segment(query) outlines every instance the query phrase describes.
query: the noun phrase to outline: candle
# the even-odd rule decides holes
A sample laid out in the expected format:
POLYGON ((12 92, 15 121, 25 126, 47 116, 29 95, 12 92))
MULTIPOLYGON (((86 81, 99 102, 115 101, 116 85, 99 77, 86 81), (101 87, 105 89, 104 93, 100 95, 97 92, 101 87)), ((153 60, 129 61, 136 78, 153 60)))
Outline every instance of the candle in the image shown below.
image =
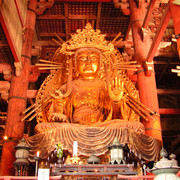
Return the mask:
POLYGON ((39 157, 40 151, 37 151, 37 157, 39 157))
POLYGON ((78 142, 76 141, 74 141, 73 144, 73 156, 76 156, 77 157, 78 142))

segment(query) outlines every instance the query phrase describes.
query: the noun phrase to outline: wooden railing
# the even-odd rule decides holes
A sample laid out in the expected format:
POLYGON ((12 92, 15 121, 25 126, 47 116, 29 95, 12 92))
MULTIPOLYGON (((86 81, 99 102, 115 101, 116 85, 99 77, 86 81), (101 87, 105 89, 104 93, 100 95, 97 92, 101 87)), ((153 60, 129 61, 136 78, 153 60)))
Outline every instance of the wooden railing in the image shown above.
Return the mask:
MULTIPOLYGON (((123 179, 130 180, 141 180, 139 179, 143 180, 145 179, 148 180, 153 180, 155 177, 155 175, 149 175, 145 176, 141 175, 119 175, 116 177, 120 180, 121 179, 125 180, 123 179)), ((0 180, 37 180, 38 178, 39 177, 31 176, 0 176, 0 180)), ((50 176, 49 180, 58 180, 62 179, 62 176, 60 175, 58 176, 50 176)), ((179 173, 176 174, 179 176, 180 176, 180 170, 179 173)), ((95 174, 94 176, 96 176, 95 174)))
MULTIPOLYGON (((0 180, 37 180, 38 178, 39 177, 31 176, 0 176, 0 180)), ((59 176, 50 176, 49 180, 59 180, 63 177, 61 175, 59 176)))
MULTIPOLYGON (((0 176, 0 180, 37 180, 38 178, 39 177, 31 176, 0 176)), ((151 180, 151 179, 153 180, 155 176, 154 175, 142 176, 137 176, 139 175, 134 176, 118 175, 118 177, 117 175, 118 179, 122 179, 125 180, 123 179, 132 180, 137 180, 142 179, 140 180, 144 179, 151 180)), ((62 179, 62 176, 50 176, 49 180, 58 180, 62 179)), ((96 176, 95 174, 94 177, 96 176)))

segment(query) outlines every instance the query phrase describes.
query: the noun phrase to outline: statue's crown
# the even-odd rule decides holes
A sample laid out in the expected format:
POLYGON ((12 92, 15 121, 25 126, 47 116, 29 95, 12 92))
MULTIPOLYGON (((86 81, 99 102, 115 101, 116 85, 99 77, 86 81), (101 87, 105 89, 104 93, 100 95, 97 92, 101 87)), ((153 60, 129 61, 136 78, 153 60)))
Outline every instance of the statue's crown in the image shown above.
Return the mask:
POLYGON ((106 40, 105 39, 105 35, 100 33, 102 32, 99 30, 94 30, 89 22, 87 24, 83 30, 78 29, 75 34, 71 35, 71 39, 68 41, 63 43, 60 52, 67 55, 71 55, 74 54, 74 51, 80 48, 96 48, 100 50, 105 53, 112 53, 114 50, 114 45, 106 40))

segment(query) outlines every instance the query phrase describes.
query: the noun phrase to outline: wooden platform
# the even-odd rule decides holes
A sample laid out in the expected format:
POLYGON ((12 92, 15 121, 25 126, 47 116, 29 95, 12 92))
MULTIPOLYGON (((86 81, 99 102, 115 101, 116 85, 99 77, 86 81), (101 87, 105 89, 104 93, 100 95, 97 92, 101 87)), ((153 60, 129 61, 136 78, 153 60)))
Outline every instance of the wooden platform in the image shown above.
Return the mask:
POLYGON ((55 164, 51 165, 51 176, 54 176, 63 175, 61 176, 65 178, 63 179, 79 179, 77 180, 86 179, 104 179, 110 180, 108 179, 116 178, 117 180, 118 175, 135 175, 139 174, 135 171, 133 171, 134 166, 131 164, 125 165, 113 164, 115 165, 107 164, 89 165, 53 165, 55 164))

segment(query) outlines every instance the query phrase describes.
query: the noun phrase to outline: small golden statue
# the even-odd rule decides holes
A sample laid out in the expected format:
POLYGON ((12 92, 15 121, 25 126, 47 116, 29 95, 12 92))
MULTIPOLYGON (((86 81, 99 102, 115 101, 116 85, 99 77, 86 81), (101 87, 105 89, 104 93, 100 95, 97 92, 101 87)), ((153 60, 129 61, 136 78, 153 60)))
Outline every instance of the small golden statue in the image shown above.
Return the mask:
POLYGON ((144 135, 144 127, 140 122, 140 116, 145 119, 150 116, 151 111, 144 107, 139 100, 138 92, 135 87, 126 74, 126 69, 132 66, 130 62, 124 62, 123 58, 119 51, 115 49, 113 43, 107 42, 99 30, 93 30, 89 22, 82 31, 78 30, 69 41, 63 43, 61 48, 56 51, 52 59, 52 67, 56 67, 45 80, 40 89, 36 99, 35 110, 31 110, 36 114, 32 118, 36 116, 39 123, 36 127, 36 135, 28 138, 27 141, 32 148, 36 143, 36 148, 41 149, 42 156, 47 156, 53 149, 54 145, 58 142, 62 142, 64 148, 71 153, 73 141, 78 141, 78 155, 82 155, 89 156, 93 154, 98 156, 106 153, 108 149, 107 147, 117 136, 121 143, 127 143, 130 149, 133 150, 148 160, 153 160, 159 156, 156 148, 154 148, 156 143, 154 139, 144 135), (142 149, 149 143, 153 144, 146 149, 142 149), (149 152, 146 155, 145 151, 149 152), (43 139, 43 142, 39 142, 43 139))

